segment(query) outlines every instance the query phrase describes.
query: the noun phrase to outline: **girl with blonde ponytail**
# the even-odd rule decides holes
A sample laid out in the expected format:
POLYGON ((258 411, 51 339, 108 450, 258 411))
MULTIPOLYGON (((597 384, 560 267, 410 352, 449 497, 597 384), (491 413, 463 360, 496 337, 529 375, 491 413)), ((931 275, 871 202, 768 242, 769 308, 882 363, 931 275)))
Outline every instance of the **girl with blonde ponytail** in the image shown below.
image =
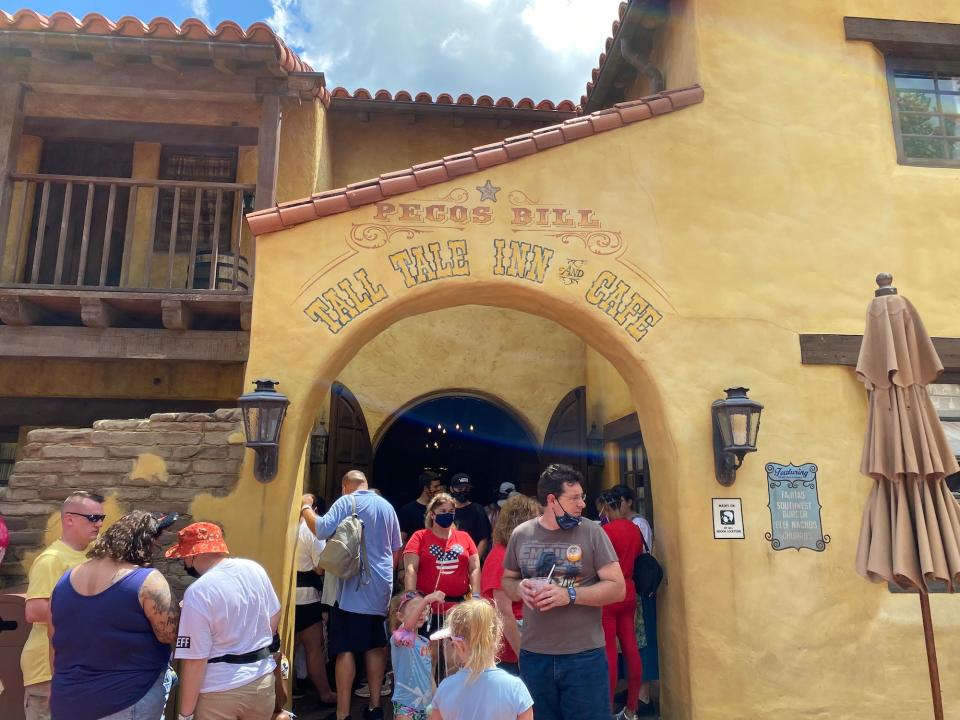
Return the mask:
POLYGON ((502 637, 502 619, 493 604, 485 600, 473 599, 457 605, 448 613, 443 634, 449 636, 450 652, 461 666, 460 670, 441 682, 434 697, 430 720, 533 720, 533 701, 523 682, 518 678, 495 666, 502 637))

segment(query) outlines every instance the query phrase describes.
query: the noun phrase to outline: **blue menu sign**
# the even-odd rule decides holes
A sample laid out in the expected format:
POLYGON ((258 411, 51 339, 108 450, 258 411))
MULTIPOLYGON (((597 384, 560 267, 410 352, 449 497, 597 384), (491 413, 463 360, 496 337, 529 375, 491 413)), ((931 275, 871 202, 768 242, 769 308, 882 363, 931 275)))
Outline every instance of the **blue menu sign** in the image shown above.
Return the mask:
POLYGON ((769 500, 768 506, 771 514, 772 531, 765 534, 766 539, 770 541, 774 550, 793 548, 799 550, 805 548, 821 553, 830 541, 830 536, 822 534, 821 511, 817 487, 817 466, 811 462, 800 465, 769 463, 764 467, 767 473, 769 500))

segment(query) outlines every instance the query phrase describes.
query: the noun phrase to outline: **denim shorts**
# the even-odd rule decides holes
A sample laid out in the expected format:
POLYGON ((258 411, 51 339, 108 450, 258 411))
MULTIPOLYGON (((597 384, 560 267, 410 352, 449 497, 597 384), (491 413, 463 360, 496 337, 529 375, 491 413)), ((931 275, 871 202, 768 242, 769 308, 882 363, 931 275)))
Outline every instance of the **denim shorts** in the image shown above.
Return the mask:
POLYGON ((163 720, 164 712, 170 692, 177 682, 177 675, 169 666, 158 677, 155 683, 139 701, 130 707, 104 717, 100 720, 163 720))

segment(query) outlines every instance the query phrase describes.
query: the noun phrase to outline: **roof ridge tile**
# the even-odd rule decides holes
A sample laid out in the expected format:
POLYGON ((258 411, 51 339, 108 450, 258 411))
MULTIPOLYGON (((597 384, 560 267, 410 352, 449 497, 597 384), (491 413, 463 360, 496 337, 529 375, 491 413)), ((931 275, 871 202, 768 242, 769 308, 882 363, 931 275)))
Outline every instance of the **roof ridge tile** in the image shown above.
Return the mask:
POLYGON ((148 22, 128 14, 113 22, 100 13, 89 12, 79 19, 68 12, 58 11, 47 16, 30 9, 21 9, 13 14, 0 10, 0 30, 21 30, 39 32, 73 33, 87 35, 114 35, 122 37, 169 39, 191 41, 210 41, 267 45, 273 45, 284 68, 289 72, 312 72, 312 68, 292 51, 269 25, 263 22, 254 22, 245 30, 235 22, 223 21, 213 28, 199 18, 187 18, 179 26, 168 17, 158 16, 148 22))
POLYGON ((396 195, 407 193, 498 165, 586 137, 649 119, 701 102, 704 98, 704 91, 698 84, 651 95, 583 116, 568 119, 560 123, 414 166, 340 188, 324 191, 307 198, 248 214, 246 218, 251 231, 256 235, 274 232, 318 218, 340 213, 396 195))

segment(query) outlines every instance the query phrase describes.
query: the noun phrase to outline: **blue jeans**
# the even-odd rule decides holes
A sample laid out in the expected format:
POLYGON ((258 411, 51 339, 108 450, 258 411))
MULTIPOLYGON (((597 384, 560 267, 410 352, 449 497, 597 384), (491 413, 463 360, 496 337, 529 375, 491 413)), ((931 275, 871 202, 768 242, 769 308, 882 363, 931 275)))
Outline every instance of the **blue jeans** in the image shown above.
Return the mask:
POLYGON ((605 647, 567 655, 547 655, 521 650, 519 660, 521 677, 533 698, 536 720, 609 720, 611 716, 609 685, 605 647))
POLYGON ((104 717, 100 720, 163 720, 165 707, 171 691, 177 681, 177 674, 169 667, 158 676, 157 680, 148 692, 138 701, 134 705, 104 717))

